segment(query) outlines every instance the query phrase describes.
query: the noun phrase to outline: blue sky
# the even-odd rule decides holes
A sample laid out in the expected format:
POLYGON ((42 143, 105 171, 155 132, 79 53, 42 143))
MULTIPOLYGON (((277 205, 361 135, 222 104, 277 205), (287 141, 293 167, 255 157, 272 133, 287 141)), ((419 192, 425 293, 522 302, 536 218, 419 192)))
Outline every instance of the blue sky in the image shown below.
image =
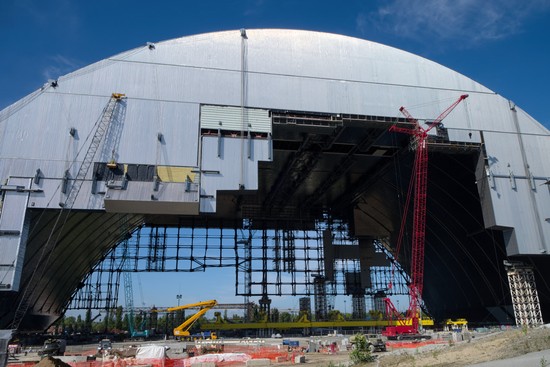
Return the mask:
MULTIPOLYGON (((361 0, 330 1, 326 0, 229 0, 175 1, 111 0, 80 1, 68 0, 0 0, 0 30, 1 42, 0 73, 2 80, 0 91, 0 110, 42 86, 45 82, 110 56, 145 44, 199 33, 242 28, 291 28, 330 32, 366 39, 408 51, 440 63, 473 79, 514 102, 546 127, 550 127, 550 91, 550 0, 361 0)), ((192 278, 187 274, 170 275, 174 284, 166 292, 166 301, 159 302, 157 295, 147 296, 145 289, 153 289, 158 282, 157 277, 141 276, 145 302, 171 304, 178 292, 184 294, 199 282, 207 286, 220 284, 220 278, 231 278, 213 274, 202 278, 192 278)), ((215 297, 207 291, 188 296, 188 302, 215 297)), ((223 294, 231 294, 234 280, 230 279, 223 294)), ((290 308, 298 305, 297 299, 288 303, 290 308)), ((224 298, 219 302, 235 302, 224 298)), ((143 302, 136 298, 136 304, 143 302)))

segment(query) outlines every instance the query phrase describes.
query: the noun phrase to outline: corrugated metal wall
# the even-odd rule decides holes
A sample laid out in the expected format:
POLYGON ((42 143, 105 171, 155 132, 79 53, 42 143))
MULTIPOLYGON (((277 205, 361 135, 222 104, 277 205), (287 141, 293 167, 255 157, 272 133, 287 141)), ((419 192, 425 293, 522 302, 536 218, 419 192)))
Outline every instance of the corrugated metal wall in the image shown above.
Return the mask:
POLYGON ((201 105, 200 125, 202 129, 220 129, 223 131, 235 131, 271 133, 271 120, 268 110, 225 106, 219 106, 201 105))

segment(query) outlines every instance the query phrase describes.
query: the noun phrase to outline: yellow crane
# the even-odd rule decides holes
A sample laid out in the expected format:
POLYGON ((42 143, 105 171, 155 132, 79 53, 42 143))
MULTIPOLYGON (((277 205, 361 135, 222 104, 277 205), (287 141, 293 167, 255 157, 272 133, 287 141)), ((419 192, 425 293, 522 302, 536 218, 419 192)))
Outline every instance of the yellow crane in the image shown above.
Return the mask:
MULTIPOLYGON (((218 304, 216 300, 210 300, 178 306, 168 308, 164 311, 173 312, 193 308, 199 308, 199 311, 191 316, 187 319, 180 325, 173 329, 173 335, 181 338, 188 339, 193 338, 189 331, 192 325, 202 316, 208 311, 218 304)), ((198 338, 205 338, 216 339, 217 337, 214 332, 206 332, 196 336, 198 338)))

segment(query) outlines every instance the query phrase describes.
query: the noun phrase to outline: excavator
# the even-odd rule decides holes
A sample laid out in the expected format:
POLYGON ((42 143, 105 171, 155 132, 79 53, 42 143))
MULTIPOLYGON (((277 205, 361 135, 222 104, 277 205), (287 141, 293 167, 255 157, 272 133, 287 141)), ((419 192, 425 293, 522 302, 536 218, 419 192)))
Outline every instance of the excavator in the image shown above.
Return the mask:
POLYGON ((204 301, 178 306, 168 308, 164 311, 173 312, 186 309, 193 308, 199 308, 199 311, 191 316, 180 325, 173 329, 173 335, 178 338, 187 339, 217 339, 217 335, 213 332, 203 332, 199 334, 195 335, 190 334, 189 330, 194 323, 202 316, 208 311, 218 304, 216 300, 210 300, 208 301, 204 301))

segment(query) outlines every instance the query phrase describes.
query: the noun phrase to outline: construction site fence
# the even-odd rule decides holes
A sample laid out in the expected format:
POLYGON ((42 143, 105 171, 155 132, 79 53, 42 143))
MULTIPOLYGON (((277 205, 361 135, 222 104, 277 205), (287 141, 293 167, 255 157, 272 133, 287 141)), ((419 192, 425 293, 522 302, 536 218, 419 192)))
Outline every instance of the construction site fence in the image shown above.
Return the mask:
MULTIPOLYGON (((278 362, 293 361, 296 356, 303 355, 303 351, 298 348, 288 348, 287 346, 243 345, 224 345, 222 349, 213 350, 207 348, 205 343, 203 346, 199 345, 192 349, 188 350, 189 356, 184 358, 139 359, 129 358, 99 359, 83 361, 68 361, 64 357, 65 363, 73 367, 179 367, 188 367, 200 360, 200 357, 211 358, 217 367, 242 366, 246 365, 246 361, 252 359, 268 359, 274 362, 278 362)), ((38 362, 23 362, 21 363, 9 363, 9 367, 34 367, 38 362)), ((51 364, 46 367, 62 367, 62 364, 51 364)))

